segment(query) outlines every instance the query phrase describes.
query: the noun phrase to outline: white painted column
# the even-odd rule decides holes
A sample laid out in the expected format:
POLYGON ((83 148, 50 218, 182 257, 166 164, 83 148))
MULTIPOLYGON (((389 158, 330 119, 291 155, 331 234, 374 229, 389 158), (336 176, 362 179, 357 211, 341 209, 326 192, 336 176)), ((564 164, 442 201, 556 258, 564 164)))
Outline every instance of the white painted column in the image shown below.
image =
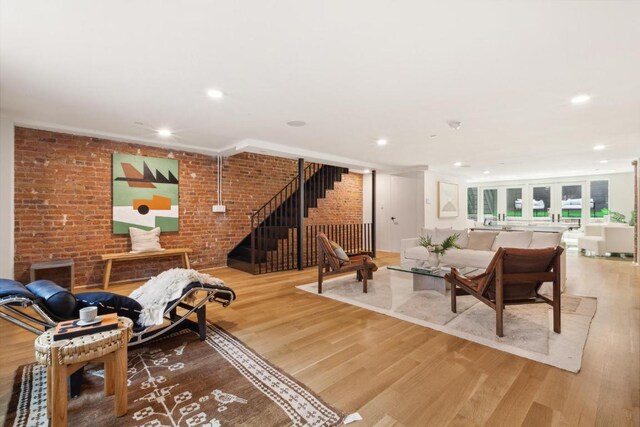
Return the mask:
POLYGON ((14 165, 15 138, 14 123, 12 119, 4 115, 0 115, 0 278, 14 278, 14 165))

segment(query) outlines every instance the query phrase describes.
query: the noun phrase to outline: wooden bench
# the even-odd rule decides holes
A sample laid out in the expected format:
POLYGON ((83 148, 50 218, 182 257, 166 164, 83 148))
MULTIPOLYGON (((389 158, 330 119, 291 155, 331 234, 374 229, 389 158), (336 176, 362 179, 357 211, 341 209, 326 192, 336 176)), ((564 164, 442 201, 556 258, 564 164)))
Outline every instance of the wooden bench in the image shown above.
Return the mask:
POLYGON ((132 253, 128 252, 124 253, 106 254, 101 255, 102 260, 106 261, 103 280, 103 289, 108 289, 112 265, 113 261, 125 261, 145 259, 174 256, 182 256, 183 268, 190 269, 190 264, 188 254, 192 253, 192 249, 186 248, 177 248, 175 249, 167 249, 162 251, 152 252, 132 253))

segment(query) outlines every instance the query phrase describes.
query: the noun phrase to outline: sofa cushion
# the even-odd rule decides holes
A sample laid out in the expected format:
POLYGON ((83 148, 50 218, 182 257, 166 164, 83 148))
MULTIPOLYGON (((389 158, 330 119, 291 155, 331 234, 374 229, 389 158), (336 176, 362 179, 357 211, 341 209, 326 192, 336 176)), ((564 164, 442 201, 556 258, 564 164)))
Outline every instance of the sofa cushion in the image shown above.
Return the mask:
POLYGON ((433 240, 434 238, 435 240, 435 231, 434 229, 424 228, 425 227, 421 228, 421 237, 425 237, 431 236, 433 240))
POLYGON ((452 234, 453 234, 453 230, 452 227, 440 228, 435 227, 435 236, 434 243, 438 243, 439 244, 441 243, 452 234))
POLYGON ((422 246, 414 246, 416 247, 407 248, 405 251, 404 256, 406 259, 417 260, 427 260, 429 256, 428 250, 422 246))
POLYGON ((453 233, 458 234, 458 237, 456 243, 461 249, 465 249, 468 247, 469 239, 468 234, 468 230, 466 229, 462 229, 460 230, 453 230, 453 233))
POLYGON ((497 251, 500 247, 507 248, 517 248, 524 249, 529 248, 532 239, 533 231, 511 232, 506 231, 504 232, 499 232, 494 241, 492 247, 492 251, 497 251))
POLYGON ((538 232, 534 232, 532 238, 531 242, 529 245, 529 249, 539 249, 552 247, 554 248, 558 246, 561 241, 562 233, 552 233, 538 232))
POLYGON ((495 254, 494 252, 468 249, 449 249, 441 259, 442 264, 457 267, 473 267, 481 269, 486 269, 495 254))
POLYGON ((469 241, 466 249, 474 250, 487 251, 491 251, 492 246, 498 232, 486 231, 471 231, 469 234, 469 241))

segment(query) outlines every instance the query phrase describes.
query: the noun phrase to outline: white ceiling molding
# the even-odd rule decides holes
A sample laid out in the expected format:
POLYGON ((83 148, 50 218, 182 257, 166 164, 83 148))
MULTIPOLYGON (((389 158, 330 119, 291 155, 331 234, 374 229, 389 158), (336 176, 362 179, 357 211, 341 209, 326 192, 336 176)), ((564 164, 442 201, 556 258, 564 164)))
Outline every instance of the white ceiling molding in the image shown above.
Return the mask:
POLYGON ((231 156, 246 152, 289 158, 304 158, 305 160, 349 168, 382 170, 389 172, 391 168, 386 166, 313 151, 254 139, 247 139, 220 149, 209 148, 182 143, 176 137, 165 140, 136 137, 68 126, 23 119, 12 119, 16 126, 97 138, 127 143, 146 145, 170 150, 192 152, 210 156, 231 156))
POLYGON ((227 147, 221 150, 222 155, 229 156, 243 152, 249 152, 287 158, 301 158, 310 161, 349 168, 378 170, 387 172, 392 170, 391 166, 356 160, 340 156, 315 151, 297 147, 292 147, 280 144, 254 139, 246 139, 227 147))

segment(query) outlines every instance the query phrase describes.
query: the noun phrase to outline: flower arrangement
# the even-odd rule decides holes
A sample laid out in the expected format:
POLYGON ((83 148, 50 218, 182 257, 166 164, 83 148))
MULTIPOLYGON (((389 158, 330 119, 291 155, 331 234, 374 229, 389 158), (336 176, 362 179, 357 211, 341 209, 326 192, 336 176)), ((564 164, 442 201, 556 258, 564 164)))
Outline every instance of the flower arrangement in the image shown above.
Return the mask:
POLYGON ((454 248, 461 248, 456 244, 459 234, 453 234, 448 237, 438 244, 433 243, 431 236, 424 237, 420 237, 419 240, 420 245, 426 248, 430 253, 434 253, 440 255, 444 255, 449 249, 454 248))

